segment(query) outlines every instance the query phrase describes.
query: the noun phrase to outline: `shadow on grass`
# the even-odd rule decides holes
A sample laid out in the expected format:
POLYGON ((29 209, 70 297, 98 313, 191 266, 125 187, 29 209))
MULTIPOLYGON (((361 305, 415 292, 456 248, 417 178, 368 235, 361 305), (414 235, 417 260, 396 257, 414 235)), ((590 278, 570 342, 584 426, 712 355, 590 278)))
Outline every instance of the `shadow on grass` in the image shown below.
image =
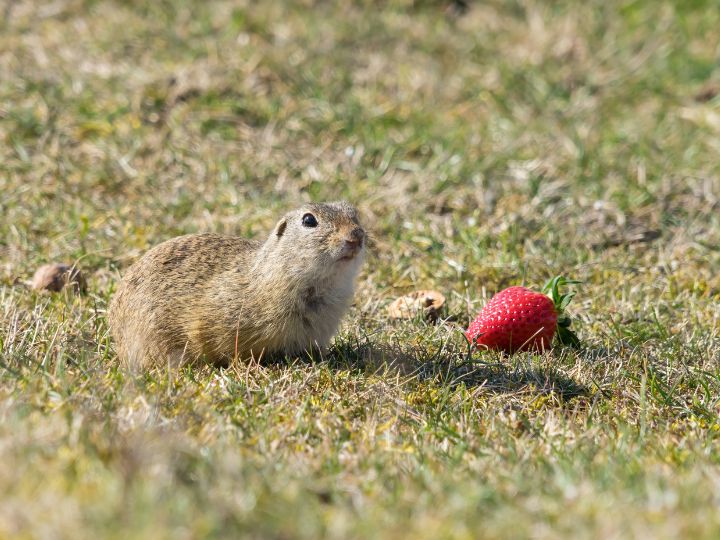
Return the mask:
POLYGON ((477 387, 482 386, 486 392, 497 394, 530 393, 541 395, 547 395, 552 394, 564 400, 588 395, 589 391, 587 387, 570 377, 555 368, 549 367, 532 367, 513 365, 482 363, 475 363, 470 366, 464 366, 451 371, 454 378, 448 382, 452 385, 464 384, 469 387, 477 387))
POLYGON ((530 393, 541 395, 553 394, 563 400, 589 395, 589 388, 554 367, 544 363, 547 357, 540 359, 531 355, 520 355, 508 358, 492 355, 486 357, 476 354, 469 356, 466 351, 443 349, 439 353, 431 354, 423 350, 411 349, 400 346, 376 346, 365 344, 340 344, 321 360, 332 369, 371 372, 386 376, 399 375, 407 380, 436 381, 454 388, 461 385, 471 388, 482 388, 486 393, 501 394, 530 393))
POLYGON ((396 379, 400 382, 433 382, 453 389, 462 386, 490 394, 511 394, 552 395, 562 400, 591 395, 589 388, 555 367, 561 357, 548 355, 539 356, 526 353, 509 357, 501 356, 495 353, 478 353, 468 354, 468 350, 449 343, 442 344, 439 349, 427 348, 420 345, 413 346, 402 343, 376 345, 366 340, 351 341, 339 340, 329 351, 312 351, 301 357, 280 355, 265 357, 259 362, 267 367, 286 368, 301 365, 314 365, 336 371, 345 371, 376 375, 380 377, 396 379))

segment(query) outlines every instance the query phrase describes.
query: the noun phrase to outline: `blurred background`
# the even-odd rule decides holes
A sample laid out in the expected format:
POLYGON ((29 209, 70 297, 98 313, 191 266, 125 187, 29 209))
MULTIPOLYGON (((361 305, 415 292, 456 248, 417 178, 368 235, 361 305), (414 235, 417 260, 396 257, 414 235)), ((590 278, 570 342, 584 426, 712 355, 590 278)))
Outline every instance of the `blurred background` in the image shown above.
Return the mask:
POLYGON ((361 208, 376 238, 388 285, 398 282, 404 266, 440 280, 467 277, 479 284, 503 279, 486 267, 503 266, 502 277, 516 279, 527 265, 571 267, 601 260, 606 248, 652 241, 663 235, 663 262, 707 258, 701 243, 717 245, 718 152, 720 143, 718 2, 679 2, 395 1, 144 2, 4 1, 0 42, 0 110, 3 279, 27 272, 37 258, 79 258, 99 269, 122 267, 153 243, 176 234, 206 230, 249 235, 265 234, 277 214, 301 201, 346 198, 361 208))

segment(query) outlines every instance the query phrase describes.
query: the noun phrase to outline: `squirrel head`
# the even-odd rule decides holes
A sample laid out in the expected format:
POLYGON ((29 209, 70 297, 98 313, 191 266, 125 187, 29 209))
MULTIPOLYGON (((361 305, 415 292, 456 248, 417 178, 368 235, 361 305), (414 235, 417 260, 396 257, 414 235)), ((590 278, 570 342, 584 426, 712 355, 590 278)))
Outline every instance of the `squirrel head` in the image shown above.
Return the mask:
POLYGON ((356 274, 364 258, 366 246, 366 233, 360 224, 357 210, 347 202, 307 204, 286 214, 278 221, 263 248, 266 257, 271 256, 284 262, 284 270, 291 275, 310 275, 328 278, 339 273, 344 274, 356 274))

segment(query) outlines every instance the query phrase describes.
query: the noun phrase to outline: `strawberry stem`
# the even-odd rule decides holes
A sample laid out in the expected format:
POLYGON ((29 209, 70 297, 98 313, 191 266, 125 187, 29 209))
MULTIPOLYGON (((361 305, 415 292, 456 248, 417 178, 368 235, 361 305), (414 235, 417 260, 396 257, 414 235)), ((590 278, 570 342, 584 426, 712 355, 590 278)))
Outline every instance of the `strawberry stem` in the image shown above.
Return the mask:
POLYGON ((543 293, 547 294, 552 300, 558 316, 556 336, 560 344, 575 348, 579 347, 580 341, 576 334, 570 329, 571 321, 570 317, 563 312, 575 295, 575 291, 571 291, 561 295, 559 290, 561 286, 580 284, 580 281, 568 279, 562 276, 556 276, 547 282, 543 288, 543 293))

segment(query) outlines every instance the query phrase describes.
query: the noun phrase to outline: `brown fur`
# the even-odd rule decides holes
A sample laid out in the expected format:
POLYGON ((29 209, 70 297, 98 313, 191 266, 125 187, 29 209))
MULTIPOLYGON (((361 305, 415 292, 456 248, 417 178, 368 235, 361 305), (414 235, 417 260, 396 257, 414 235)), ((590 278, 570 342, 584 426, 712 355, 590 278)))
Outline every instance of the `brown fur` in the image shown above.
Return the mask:
POLYGON ((284 216, 264 243, 213 234, 188 235, 172 239, 153 248, 128 269, 109 307, 109 321, 121 360, 134 368, 160 363, 176 365, 201 361, 225 365, 234 358, 260 357, 276 353, 298 354, 328 344, 352 298, 355 277, 364 257, 365 234, 359 223, 356 210, 347 203, 309 204, 284 216), (302 215, 312 213, 319 223, 314 228, 303 226, 302 215))

